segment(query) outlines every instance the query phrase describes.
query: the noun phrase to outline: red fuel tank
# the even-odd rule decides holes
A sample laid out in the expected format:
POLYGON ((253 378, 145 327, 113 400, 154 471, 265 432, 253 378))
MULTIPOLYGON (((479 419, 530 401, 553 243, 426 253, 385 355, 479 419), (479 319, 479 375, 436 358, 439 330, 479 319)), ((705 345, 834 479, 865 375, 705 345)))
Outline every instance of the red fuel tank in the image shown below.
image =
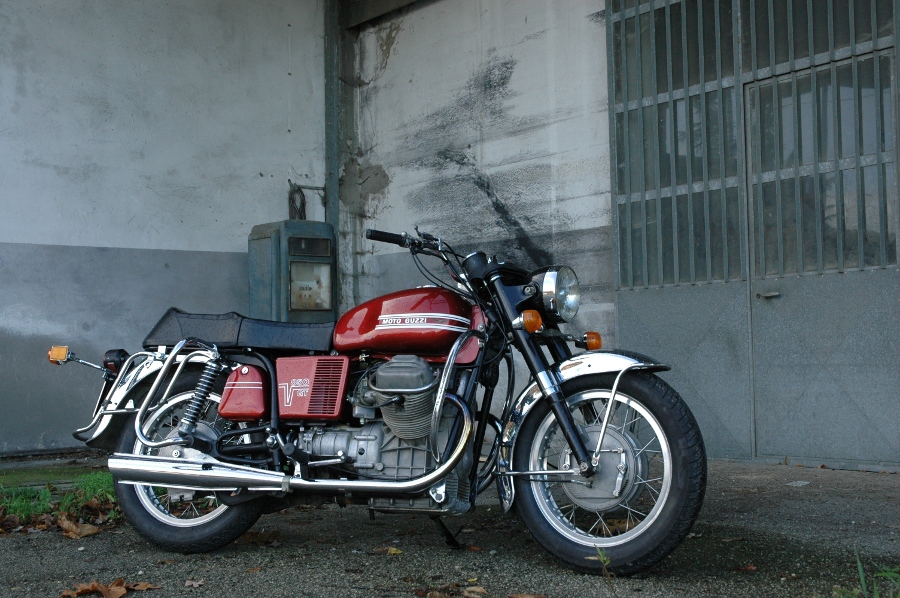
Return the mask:
POLYGON ((445 356, 461 333, 471 328, 472 306, 455 293, 436 287, 426 287, 400 291, 370 300, 350 310, 340 318, 336 325, 334 336, 334 349, 341 353, 367 352, 381 354, 414 354, 424 356, 445 356))

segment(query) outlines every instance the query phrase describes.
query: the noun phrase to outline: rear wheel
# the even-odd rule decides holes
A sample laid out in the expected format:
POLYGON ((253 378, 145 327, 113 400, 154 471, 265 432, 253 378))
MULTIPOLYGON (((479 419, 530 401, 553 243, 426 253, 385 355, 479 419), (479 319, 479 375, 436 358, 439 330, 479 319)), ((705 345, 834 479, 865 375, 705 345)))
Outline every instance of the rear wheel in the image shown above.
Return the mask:
MULTIPOLYGON (((190 553, 215 550, 235 540, 254 524, 259 517, 263 506, 262 501, 254 500, 230 506, 221 502, 214 491, 148 485, 128 484, 115 480, 115 490, 121 508, 127 520, 140 534, 154 544, 168 550, 190 553)), ((198 376, 185 373, 177 381, 170 398, 148 416, 143 428, 144 435, 153 442, 175 436, 185 407, 191 398, 198 376)), ((132 417, 119 441, 117 452, 140 455, 153 455, 202 460, 206 454, 193 449, 177 446, 150 449, 136 438, 132 417)), ((198 426, 210 435, 217 436, 235 424, 218 416, 217 407, 220 398, 218 394, 211 394, 202 411, 198 426)))
MULTIPOLYGON (((581 572, 599 574, 606 570, 625 575, 646 569, 665 557, 684 539, 700 511, 705 488, 706 462, 704 447, 696 421, 678 394, 662 380, 651 374, 629 373, 620 382, 604 439, 598 472, 590 478, 565 474, 547 474, 516 478, 516 499, 519 512, 537 542, 566 565, 581 572)), ((579 468, 547 402, 540 402, 529 414, 517 438, 513 460, 516 471, 548 471, 575 470, 579 468)), ((614 375, 592 375, 569 381, 563 387, 572 415, 590 452, 596 447, 614 380, 614 375)))

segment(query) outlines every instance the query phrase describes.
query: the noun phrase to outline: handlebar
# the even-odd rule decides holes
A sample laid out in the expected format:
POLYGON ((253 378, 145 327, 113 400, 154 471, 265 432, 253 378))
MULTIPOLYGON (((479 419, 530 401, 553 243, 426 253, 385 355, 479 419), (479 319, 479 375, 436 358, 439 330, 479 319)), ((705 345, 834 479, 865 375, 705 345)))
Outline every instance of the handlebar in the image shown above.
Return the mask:
POLYGON ((409 247, 409 237, 403 235, 372 229, 367 229, 365 234, 366 238, 371 240, 388 243, 395 244, 401 247, 409 247))

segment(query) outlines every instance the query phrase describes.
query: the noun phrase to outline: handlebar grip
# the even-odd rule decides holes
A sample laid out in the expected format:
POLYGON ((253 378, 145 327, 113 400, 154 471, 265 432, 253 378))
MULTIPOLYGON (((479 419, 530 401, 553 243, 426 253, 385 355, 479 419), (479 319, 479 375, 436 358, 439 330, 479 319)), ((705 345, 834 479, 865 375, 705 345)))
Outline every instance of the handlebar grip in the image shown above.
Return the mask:
POLYGON ((382 242, 395 244, 404 247, 408 247, 408 237, 398 234, 372 229, 366 229, 366 238, 372 240, 382 242))

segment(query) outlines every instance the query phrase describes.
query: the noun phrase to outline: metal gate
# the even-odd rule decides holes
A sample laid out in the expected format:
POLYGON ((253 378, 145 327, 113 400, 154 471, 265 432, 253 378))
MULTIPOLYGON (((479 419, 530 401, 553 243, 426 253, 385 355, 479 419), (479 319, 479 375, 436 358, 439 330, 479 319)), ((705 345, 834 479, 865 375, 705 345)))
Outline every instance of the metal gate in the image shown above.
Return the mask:
POLYGON ((750 284, 753 385, 755 399, 757 456, 765 457, 790 456, 808 464, 822 460, 847 466, 900 462, 900 412, 896 408, 900 369, 897 250, 897 197, 895 163, 896 84, 891 20, 876 12, 877 2, 831 2, 809 18, 791 14, 804 3, 780 3, 790 14, 776 15, 764 1, 748 7, 753 13, 745 93, 751 257, 750 284), (792 25, 779 36, 776 31, 780 15, 792 25))
POLYGON ((611 1, 608 21, 614 210, 618 256, 617 335, 620 346, 639 349, 673 364, 670 381, 682 392, 699 418, 711 455, 733 457, 787 457, 864 467, 874 463, 900 463, 900 421, 893 407, 900 378, 898 336, 897 203, 895 159, 897 97, 893 0, 817 0, 651 1, 611 1))

